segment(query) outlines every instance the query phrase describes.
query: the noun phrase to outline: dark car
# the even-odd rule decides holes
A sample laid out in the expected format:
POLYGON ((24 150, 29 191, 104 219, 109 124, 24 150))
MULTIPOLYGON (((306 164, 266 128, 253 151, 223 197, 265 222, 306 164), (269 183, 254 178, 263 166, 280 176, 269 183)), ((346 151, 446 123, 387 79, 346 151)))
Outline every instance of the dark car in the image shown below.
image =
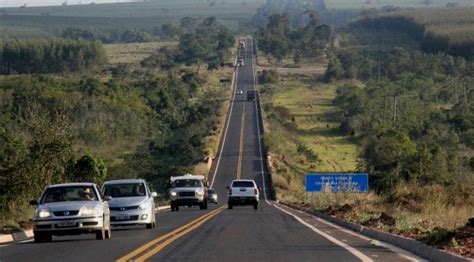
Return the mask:
POLYGON ((208 189, 208 202, 217 204, 218 202, 218 196, 214 189, 210 188, 212 189, 208 189))

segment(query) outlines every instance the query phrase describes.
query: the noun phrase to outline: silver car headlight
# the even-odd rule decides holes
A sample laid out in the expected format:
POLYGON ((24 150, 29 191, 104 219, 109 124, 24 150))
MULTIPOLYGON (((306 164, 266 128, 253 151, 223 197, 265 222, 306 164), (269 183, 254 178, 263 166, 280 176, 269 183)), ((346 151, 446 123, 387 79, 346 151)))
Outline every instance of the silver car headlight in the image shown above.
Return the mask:
POLYGON ((144 210, 142 209, 147 209, 149 205, 148 204, 147 202, 144 202, 140 204, 138 208, 139 209, 144 210))
POLYGON ((172 196, 177 196, 177 192, 173 191, 169 194, 172 196))
POLYGON ((90 216, 95 216, 99 214, 100 213, 98 209, 96 208, 82 208, 81 211, 81 215, 90 216))
POLYGON ((196 191, 196 195, 199 196, 203 196, 204 194, 204 193, 203 189, 197 189, 196 191))
POLYGON ((38 209, 36 213, 36 217, 40 218, 44 218, 51 217, 51 211, 48 209, 44 209, 44 208, 42 209, 38 209))

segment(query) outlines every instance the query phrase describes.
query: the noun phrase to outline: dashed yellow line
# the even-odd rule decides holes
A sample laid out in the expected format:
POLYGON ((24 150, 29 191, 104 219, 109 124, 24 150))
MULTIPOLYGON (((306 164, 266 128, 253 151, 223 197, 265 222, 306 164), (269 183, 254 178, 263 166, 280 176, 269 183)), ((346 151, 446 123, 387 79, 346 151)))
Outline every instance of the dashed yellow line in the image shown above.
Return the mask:
POLYGON ((237 179, 240 179, 241 177, 242 160, 243 156, 243 148, 244 142, 243 144, 244 130, 245 111, 245 105, 244 103, 243 115, 242 113, 241 124, 240 137, 239 154, 237 170, 237 179))
POLYGON ((197 228, 207 221, 211 218, 223 211, 227 206, 225 205, 219 208, 212 211, 194 220, 189 223, 170 232, 141 246, 125 256, 118 259, 117 262, 136 261, 144 261, 158 252, 176 240, 197 228))

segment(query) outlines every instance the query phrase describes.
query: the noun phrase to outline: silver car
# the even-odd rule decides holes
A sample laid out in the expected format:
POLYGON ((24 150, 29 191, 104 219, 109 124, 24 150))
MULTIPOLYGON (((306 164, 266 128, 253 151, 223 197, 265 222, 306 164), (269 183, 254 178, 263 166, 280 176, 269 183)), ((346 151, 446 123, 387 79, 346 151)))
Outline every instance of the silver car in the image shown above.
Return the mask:
POLYGON ((102 188, 103 194, 112 198, 109 202, 109 206, 111 213, 111 224, 114 226, 120 226, 135 225, 139 224, 144 225, 149 229, 155 227, 155 203, 153 198, 157 196, 156 192, 151 192, 144 179, 125 179, 123 180, 114 180, 105 182, 102 188))
POLYGON ((102 198, 97 186, 92 183, 69 183, 48 186, 44 191, 39 200, 33 200, 29 203, 37 206, 33 220, 33 229, 35 243, 52 241, 52 236, 84 234, 85 233, 96 233, 96 239, 100 240, 111 237, 110 213, 107 201, 110 198, 102 198))
POLYGON ((171 177, 169 187, 170 201, 171 211, 179 211, 179 206, 199 206, 201 210, 205 210, 208 208, 207 201, 207 182, 204 176, 200 175, 195 175, 188 174, 181 176, 171 177))

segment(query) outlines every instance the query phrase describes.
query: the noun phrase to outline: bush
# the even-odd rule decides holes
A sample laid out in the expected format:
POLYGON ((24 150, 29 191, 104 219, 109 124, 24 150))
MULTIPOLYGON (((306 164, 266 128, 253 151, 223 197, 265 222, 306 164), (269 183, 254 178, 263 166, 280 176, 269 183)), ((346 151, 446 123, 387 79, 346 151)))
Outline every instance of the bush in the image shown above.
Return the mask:
POLYGON ((264 84, 273 83, 277 83, 279 79, 278 73, 274 70, 263 70, 260 76, 259 77, 259 83, 264 84))

